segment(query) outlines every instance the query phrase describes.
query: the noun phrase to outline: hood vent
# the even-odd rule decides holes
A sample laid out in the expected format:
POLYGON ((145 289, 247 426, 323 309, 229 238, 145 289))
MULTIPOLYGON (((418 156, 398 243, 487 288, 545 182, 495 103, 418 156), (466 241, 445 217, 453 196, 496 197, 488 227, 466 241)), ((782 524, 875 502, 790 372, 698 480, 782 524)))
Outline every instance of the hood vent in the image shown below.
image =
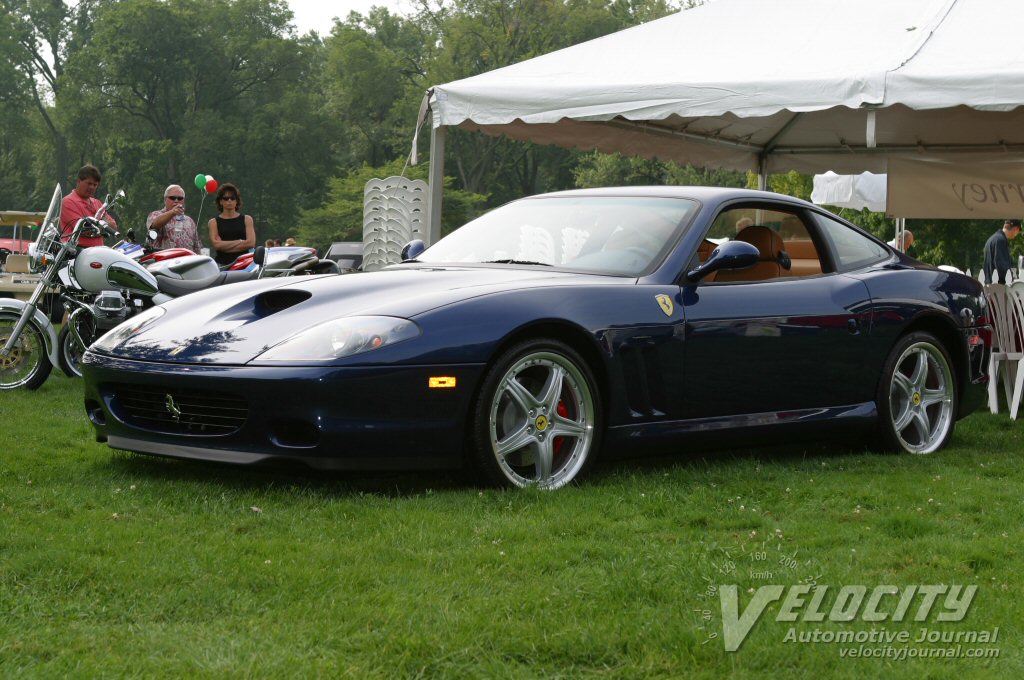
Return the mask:
POLYGON ((261 293, 255 300, 255 310, 258 316, 265 317, 296 305, 310 298, 312 294, 306 290, 288 289, 278 289, 261 293))

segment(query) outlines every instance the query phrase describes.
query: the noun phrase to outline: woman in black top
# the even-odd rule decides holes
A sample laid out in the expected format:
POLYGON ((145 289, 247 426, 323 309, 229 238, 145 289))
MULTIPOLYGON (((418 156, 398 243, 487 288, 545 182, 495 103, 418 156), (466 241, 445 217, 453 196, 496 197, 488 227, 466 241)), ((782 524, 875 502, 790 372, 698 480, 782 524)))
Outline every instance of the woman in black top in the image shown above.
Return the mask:
POLYGON ((239 212, 242 206, 240 192, 232 183, 225 183, 217 190, 216 199, 219 215, 208 222, 211 244, 216 252, 215 259, 219 265, 229 265, 239 256, 255 246, 255 232, 252 217, 239 212))

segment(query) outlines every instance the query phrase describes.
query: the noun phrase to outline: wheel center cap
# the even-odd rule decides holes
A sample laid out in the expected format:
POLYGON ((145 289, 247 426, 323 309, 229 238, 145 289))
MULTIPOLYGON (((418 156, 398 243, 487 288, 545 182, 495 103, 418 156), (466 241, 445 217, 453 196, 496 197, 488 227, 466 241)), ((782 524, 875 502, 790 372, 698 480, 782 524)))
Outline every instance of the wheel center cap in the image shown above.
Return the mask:
POLYGON ((921 402, 921 396, 919 392, 915 392, 913 395, 912 400, 915 406, 920 406, 921 402))
POLYGON ((538 432, 542 432, 546 430, 548 426, 549 422, 546 416, 542 415, 536 419, 535 424, 538 432))

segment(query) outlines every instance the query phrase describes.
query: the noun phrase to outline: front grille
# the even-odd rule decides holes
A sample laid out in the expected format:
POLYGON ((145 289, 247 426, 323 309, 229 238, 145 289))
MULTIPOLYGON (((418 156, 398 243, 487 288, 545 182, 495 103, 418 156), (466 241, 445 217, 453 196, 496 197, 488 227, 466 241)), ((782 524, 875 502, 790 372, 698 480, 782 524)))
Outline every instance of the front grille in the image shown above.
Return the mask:
POLYGON ((128 424, 141 429, 169 433, 210 436, 231 434, 239 429, 245 422, 248 414, 248 407, 245 400, 236 396, 222 393, 173 388, 145 387, 134 385, 115 385, 113 391, 115 410, 120 418, 128 424))

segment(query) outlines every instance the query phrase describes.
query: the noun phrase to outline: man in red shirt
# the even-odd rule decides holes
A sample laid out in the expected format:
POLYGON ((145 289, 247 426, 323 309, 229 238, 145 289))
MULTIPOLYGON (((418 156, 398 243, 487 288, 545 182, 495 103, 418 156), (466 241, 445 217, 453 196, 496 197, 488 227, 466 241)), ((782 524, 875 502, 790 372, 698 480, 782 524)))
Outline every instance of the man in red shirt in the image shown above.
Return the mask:
MULTIPOLYGON (((93 217, 102 205, 101 201, 93 196, 101 180, 100 170, 92 165, 85 165, 78 172, 76 189, 63 198, 61 210, 61 224, 63 240, 68 240, 78 220, 86 216, 93 217)), ((81 236, 79 243, 79 247, 103 246, 103 236, 99 236, 81 236)), ((116 229, 116 221, 108 214, 104 219, 116 229)))

